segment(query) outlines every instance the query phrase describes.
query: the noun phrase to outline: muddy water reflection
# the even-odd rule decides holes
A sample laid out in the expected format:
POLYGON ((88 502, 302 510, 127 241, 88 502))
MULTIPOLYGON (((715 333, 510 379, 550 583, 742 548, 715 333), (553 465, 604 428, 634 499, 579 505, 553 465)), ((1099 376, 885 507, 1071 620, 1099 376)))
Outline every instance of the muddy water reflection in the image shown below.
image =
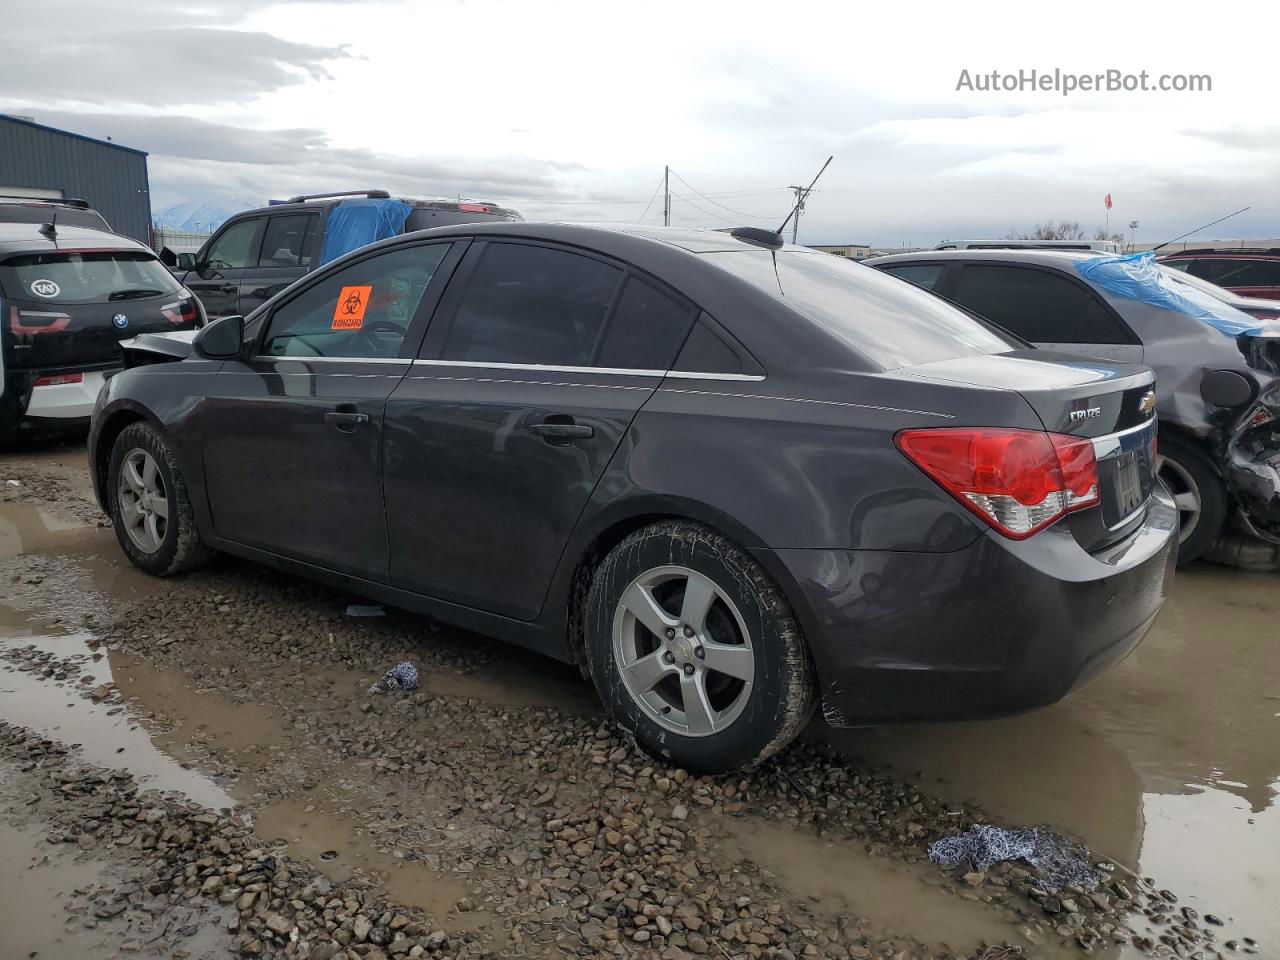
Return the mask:
POLYGON ((1023 716, 992 722, 847 731, 810 730, 851 754, 879 760, 945 798, 977 801, 1006 823, 1056 823, 1076 832, 1098 850, 1178 891, 1184 905, 1236 919, 1241 930, 1273 948, 1280 944, 1280 877, 1276 868, 1280 829, 1276 800, 1280 780, 1280 580, 1276 576, 1201 566, 1179 573, 1172 596, 1148 639, 1127 661, 1060 705, 1023 716))

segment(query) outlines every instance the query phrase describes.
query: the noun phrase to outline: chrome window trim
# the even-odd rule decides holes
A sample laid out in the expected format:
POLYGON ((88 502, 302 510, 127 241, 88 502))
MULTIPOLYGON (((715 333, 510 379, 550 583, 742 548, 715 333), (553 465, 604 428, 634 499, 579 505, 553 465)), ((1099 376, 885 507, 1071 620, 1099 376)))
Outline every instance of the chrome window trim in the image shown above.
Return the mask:
POLYGON ((763 375, 727 374, 651 369, 517 363, 432 359, 413 359, 413 365, 455 367, 554 373, 599 374, 644 377, 745 381, 760 381, 765 379, 763 375))
POLYGON ((407 358, 374 358, 356 357, 300 356, 286 355, 280 356, 256 355, 250 358, 250 362, 255 361, 269 361, 278 362, 282 361, 311 363, 316 362, 368 363, 383 364, 403 364, 408 365, 414 362, 407 358))

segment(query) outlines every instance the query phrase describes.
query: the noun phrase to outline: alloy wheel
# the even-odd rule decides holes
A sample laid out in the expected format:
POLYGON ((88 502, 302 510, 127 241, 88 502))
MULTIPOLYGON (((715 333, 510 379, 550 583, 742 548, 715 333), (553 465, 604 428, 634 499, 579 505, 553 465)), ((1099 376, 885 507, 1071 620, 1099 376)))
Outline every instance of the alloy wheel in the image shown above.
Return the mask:
POLYGON ((1180 524, 1179 543, 1183 543, 1190 537, 1199 521, 1202 509, 1200 489, 1193 477, 1183 466, 1176 461, 1164 456, 1158 456, 1156 462, 1156 470, 1159 477, 1172 494, 1179 513, 1180 524))
POLYGON ((644 572, 625 589, 614 614, 612 635, 614 657, 621 679, 631 697, 659 726, 683 736, 700 737, 721 733, 738 719, 749 700, 754 679, 755 661, 751 636, 735 603, 708 577, 682 565, 665 565, 644 572))
POLYGON ((169 508, 163 477, 153 456, 142 448, 134 448, 121 461, 117 490, 117 499, 121 521, 131 541, 142 551, 149 554, 159 550, 167 531, 169 508))

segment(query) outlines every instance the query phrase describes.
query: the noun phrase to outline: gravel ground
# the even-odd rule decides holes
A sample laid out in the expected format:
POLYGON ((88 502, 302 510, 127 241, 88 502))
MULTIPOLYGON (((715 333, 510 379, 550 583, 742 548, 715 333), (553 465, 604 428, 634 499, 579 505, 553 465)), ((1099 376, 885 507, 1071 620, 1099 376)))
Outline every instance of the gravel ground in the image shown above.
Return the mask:
MULTIPOLYGON (((1109 955, 1119 945, 1151 956, 1224 957, 1255 953, 1258 947, 1214 917, 1179 907, 1176 893, 1095 856, 1105 878, 1097 888, 1050 891, 1026 865, 999 864, 984 872, 945 872, 926 861, 928 843, 992 819, 810 742, 737 776, 704 777, 653 761, 602 719, 586 685, 567 669, 406 613, 356 619, 343 613, 355 599, 228 558, 190 576, 161 583, 121 574, 108 532, 85 526, 76 540, 0 559, 0 577, 31 629, 83 637, 83 649, 13 638, 0 644, 0 690, 8 670, 34 677, 85 702, 126 710, 171 754, 228 786, 236 805, 215 811, 180 796, 143 790, 127 769, 88 764, 78 750, 14 724, 0 725, 0 814, 11 824, 35 825, 49 844, 101 862, 111 878, 72 896, 68 911, 118 952, 175 956, 400 957, 560 956, 921 958, 1109 955), (768 826, 773 837, 820 840, 831 855, 856 857, 919 888, 922 912, 935 900, 993 934, 948 945, 877 921, 877 891, 850 890, 845 904, 814 896, 767 867, 738 826, 768 826), (417 692, 371 695, 366 688, 389 664, 413 661, 424 682, 417 692), (171 695, 141 702, 126 677, 144 669, 172 685, 171 695), (118 573, 106 588, 99 568, 108 561, 118 573)), ((0 496, 18 509, 35 505, 70 524, 100 521, 75 463, 10 457, 0 460, 0 496)))

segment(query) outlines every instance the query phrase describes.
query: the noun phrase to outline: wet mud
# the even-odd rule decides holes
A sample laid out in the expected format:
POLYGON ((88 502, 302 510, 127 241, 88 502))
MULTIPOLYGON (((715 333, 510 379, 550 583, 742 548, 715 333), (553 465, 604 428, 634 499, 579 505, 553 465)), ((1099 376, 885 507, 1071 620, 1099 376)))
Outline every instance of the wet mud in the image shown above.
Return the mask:
MULTIPOLYGON (((741 778, 676 778, 607 731, 591 686, 570 667, 396 611, 365 619, 345 617, 350 598, 229 559, 180 580, 152 581, 128 565, 91 503, 76 450, 0 460, 0 507, 0 720, 62 745, 96 768, 125 771, 143 788, 243 818, 262 847, 305 863, 333 882, 421 913, 423 954, 429 929, 444 928, 461 955, 635 955, 969 957, 991 944, 1010 944, 1032 957, 1080 956, 1082 935, 1094 957, 1161 956, 1160 935, 1188 922, 1204 957, 1246 955, 1280 943, 1277 792, 1280 788, 1280 577, 1201 566, 1183 572, 1150 637, 1130 659, 1063 703, 1025 716, 983 723, 835 731, 815 721, 794 755, 741 778), (1070 923, 1022 891, 1035 885, 1006 868, 960 879, 922 858, 923 841, 951 827, 988 820, 1007 825, 1045 824, 1081 838, 1141 895, 1105 894, 1098 918, 1070 923), (412 695, 371 696, 368 685, 399 658, 417 661, 423 687, 412 695), (1177 907, 1160 907, 1158 890, 1176 891, 1177 907)), ((112 881, 113 861, 43 853, 41 822, 24 820, 18 799, 0 791, 0 930, 29 913, 22 941, 0 932, 3 955, 115 957, 120 942, 67 922, 63 893, 112 881)), ((242 927, 201 927, 188 950, 286 949, 248 911, 242 927)))

